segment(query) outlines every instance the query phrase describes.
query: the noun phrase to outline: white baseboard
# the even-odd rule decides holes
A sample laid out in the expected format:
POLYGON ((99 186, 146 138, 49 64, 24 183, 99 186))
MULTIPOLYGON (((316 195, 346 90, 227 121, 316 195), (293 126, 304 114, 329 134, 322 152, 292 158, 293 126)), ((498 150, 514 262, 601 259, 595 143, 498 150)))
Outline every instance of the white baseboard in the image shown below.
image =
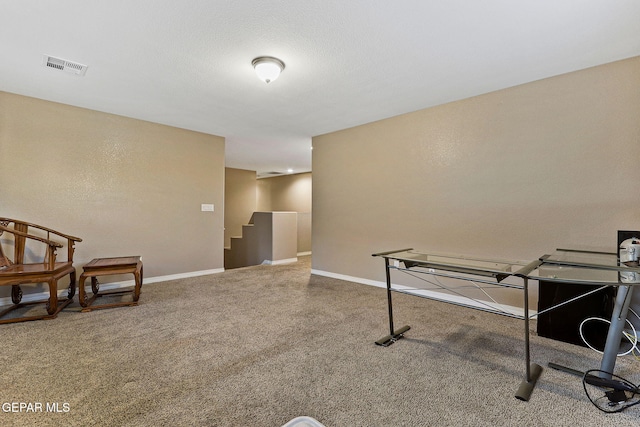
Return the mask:
MULTIPOLYGON (((475 306, 480 309, 487 308, 481 304, 467 300, 458 296, 445 294, 441 292, 413 288, 395 284, 392 286, 396 289, 445 302, 458 303, 463 302, 468 305, 475 306)), ((357 283, 373 286, 386 289, 386 284, 385 282, 346 275, 315 269, 311 269, 311 274, 357 283)), ((199 276, 216 274, 226 271, 222 268, 216 269, 198 271, 147 278, 143 278, 143 285, 199 276)), ((122 288, 131 287, 135 285, 134 279, 128 281, 104 283, 100 283, 101 290, 107 291, 122 288)), ((22 299, 23 303, 38 301, 43 300, 48 298, 48 292, 36 292, 38 293, 25 294, 22 299)), ((500 308, 508 312, 515 314, 522 315, 523 309, 518 307, 500 304, 500 308)), ((263 264, 270 265, 275 265, 296 262, 297 258, 272 261, 268 260, 264 261, 263 264)), ((8 297, 0 298, 0 306, 11 305, 12 303, 10 296, 8 297)), ((59 298, 66 298, 67 288, 58 290, 59 298)), ((536 315, 537 310, 530 310, 530 316, 536 315)), ((496 304, 491 302, 492 306, 496 304)))
MULTIPOLYGON (((144 284, 160 282, 200 276, 215 274, 221 273, 225 271, 223 267, 218 269, 213 269, 182 273, 155 277, 151 278, 144 278, 143 282, 144 284)), ((131 279, 131 284, 135 283, 131 279)))
MULTIPOLYGON (((419 289, 407 286, 392 284, 393 288, 398 290, 427 298, 455 304, 463 304, 483 310, 488 307, 480 302, 467 299, 463 297, 455 295, 451 295, 441 292, 431 290, 419 289)), ((368 285, 386 289, 386 282, 378 281, 356 277, 329 272, 320 270, 312 269, 311 274, 368 285)), ((512 314, 520 316, 523 316, 524 312, 523 308, 509 305, 492 303, 492 301, 487 301, 486 303, 512 314)), ((529 312, 530 317, 537 315, 537 310, 530 309, 529 312)))
POLYGON ((367 279, 335 273, 321 270, 311 269, 311 274, 347 281, 368 285, 373 286, 384 288, 386 289, 386 283, 384 282, 367 279))
POLYGON ((312 252, 310 251, 304 251, 306 252, 301 252, 297 253, 297 256, 307 256, 312 254, 312 252))
MULTIPOLYGON (((153 277, 149 278, 143 278, 143 286, 153 283, 163 282, 172 280, 209 275, 224 272, 223 268, 218 269, 204 270, 184 273, 153 277)), ((106 291, 135 286, 135 279, 125 281, 104 283, 100 283, 100 290, 106 291)), ((43 292, 37 292, 28 294, 24 294, 21 302, 26 303, 49 299, 49 294, 47 290, 43 292)), ((13 304, 10 296, 6 297, 0 298, 0 306, 11 305, 13 304)), ((66 298, 67 294, 67 287, 63 289, 58 289, 58 294, 59 298, 66 298)), ((90 281, 85 281, 85 287, 89 285, 90 281)))
POLYGON ((296 258, 292 258, 279 260, 264 260, 261 265, 277 265, 291 263, 296 262, 298 261, 297 256, 296 258))

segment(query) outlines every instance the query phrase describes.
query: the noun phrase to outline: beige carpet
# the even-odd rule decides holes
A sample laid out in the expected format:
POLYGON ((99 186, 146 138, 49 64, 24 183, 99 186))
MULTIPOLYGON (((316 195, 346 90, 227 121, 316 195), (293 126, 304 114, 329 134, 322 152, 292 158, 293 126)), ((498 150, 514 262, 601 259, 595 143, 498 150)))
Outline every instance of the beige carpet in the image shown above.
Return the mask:
MULTIPOLYGON (((139 306, 80 313, 77 301, 53 320, 10 324, 1 327, 0 425, 10 426, 280 426, 300 415, 312 416, 327 427, 352 426, 636 426, 640 424, 640 405, 619 414, 602 414, 585 398, 580 378, 546 368, 528 403, 513 398, 524 374, 522 321, 394 293, 396 324, 413 326, 404 339, 385 349, 373 343, 388 333, 385 290, 312 275, 308 256, 295 264, 244 268, 215 275, 144 285, 139 306), (12 402, 44 405, 41 412, 10 412, 12 402)), ((598 355, 588 349, 532 336, 532 360, 537 363, 557 362, 581 370, 599 367, 598 355)), ((616 373, 635 383, 639 382, 638 362, 630 358, 618 359, 616 373)))

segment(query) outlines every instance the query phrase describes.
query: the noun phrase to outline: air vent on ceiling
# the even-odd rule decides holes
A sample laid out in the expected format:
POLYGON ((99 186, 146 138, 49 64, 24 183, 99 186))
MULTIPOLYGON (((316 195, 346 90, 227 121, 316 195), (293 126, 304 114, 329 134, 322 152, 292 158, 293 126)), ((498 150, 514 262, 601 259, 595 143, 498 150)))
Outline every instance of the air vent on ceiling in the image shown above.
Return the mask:
POLYGON ((47 55, 43 55, 43 63, 45 66, 63 71, 76 75, 81 76, 85 75, 88 66, 78 63, 59 58, 54 57, 47 55))

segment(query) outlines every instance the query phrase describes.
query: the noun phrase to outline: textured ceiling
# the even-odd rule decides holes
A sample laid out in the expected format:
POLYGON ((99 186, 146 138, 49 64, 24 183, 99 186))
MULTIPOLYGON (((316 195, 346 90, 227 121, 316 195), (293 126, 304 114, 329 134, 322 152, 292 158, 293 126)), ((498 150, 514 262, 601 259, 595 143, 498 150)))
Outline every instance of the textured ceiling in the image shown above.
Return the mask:
POLYGON ((227 137, 226 166, 263 172, 292 170, 299 172, 311 170, 311 137, 396 115, 588 67, 640 55, 640 1, 636 0, 405 0, 281 0, 56 0, 0 0, 0 90, 227 137), (256 77, 250 64, 253 58, 267 54, 285 61, 286 68, 278 80, 267 85, 256 77), (80 77, 42 66, 44 53, 88 65, 86 75, 80 77))

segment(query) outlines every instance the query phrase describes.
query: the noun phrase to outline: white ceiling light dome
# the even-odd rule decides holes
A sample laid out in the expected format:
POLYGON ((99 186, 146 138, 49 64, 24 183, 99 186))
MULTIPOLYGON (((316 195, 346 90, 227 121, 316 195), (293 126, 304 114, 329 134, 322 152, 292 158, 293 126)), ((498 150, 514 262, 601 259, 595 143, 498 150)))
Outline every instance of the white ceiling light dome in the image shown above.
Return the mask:
POLYGON ((256 73, 260 79, 267 83, 269 83, 277 79, 282 71, 284 70, 285 64, 280 60, 274 57, 265 56, 256 58, 252 61, 252 65, 255 69, 256 73))

